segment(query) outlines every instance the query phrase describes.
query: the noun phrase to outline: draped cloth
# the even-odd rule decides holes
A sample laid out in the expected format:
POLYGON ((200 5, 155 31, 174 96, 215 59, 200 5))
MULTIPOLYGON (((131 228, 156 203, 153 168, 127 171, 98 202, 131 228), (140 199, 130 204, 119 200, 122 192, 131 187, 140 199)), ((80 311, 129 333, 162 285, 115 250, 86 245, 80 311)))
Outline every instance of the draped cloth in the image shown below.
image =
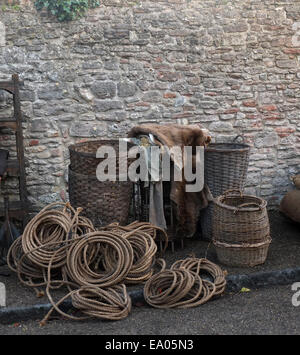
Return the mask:
MULTIPOLYGON (((192 147, 193 154, 192 159, 192 165, 193 171, 196 171, 196 146, 206 146, 212 140, 206 130, 197 125, 188 125, 168 124, 164 125, 154 124, 143 124, 132 128, 128 134, 128 138, 137 138, 143 136, 150 136, 154 143, 162 148, 162 151, 165 151, 164 146, 170 149, 174 147, 180 147, 183 157, 184 147, 192 147)), ((199 217, 200 210, 208 206, 207 192, 206 190, 202 176, 198 176, 203 180, 200 182, 202 189, 196 192, 187 192, 187 185, 189 184, 185 179, 183 168, 181 181, 170 180, 171 185, 170 200, 175 204, 176 226, 176 234, 187 237, 191 237, 195 234, 199 217)), ((151 184, 150 182, 150 197, 149 212, 150 222, 166 229, 163 207, 163 196, 162 179, 151 184)), ((180 161, 176 161, 176 157, 172 156, 170 157, 175 165, 180 165, 180 161)), ((200 160, 202 172, 204 168, 203 153, 200 160)))

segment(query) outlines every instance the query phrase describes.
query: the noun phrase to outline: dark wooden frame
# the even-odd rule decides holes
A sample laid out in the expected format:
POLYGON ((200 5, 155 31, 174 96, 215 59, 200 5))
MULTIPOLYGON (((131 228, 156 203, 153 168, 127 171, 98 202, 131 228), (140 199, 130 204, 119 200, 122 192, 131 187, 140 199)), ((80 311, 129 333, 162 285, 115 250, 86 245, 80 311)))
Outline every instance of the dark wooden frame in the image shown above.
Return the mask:
MULTIPOLYGON (((21 83, 20 83, 18 74, 12 74, 12 81, 0 81, 0 90, 4 90, 13 95, 13 105, 14 113, 12 118, 0 118, 0 128, 10 128, 15 132, 16 140, 17 159, 8 161, 7 175, 15 176, 19 178, 19 201, 12 201, 9 205, 9 216, 22 220, 24 226, 28 220, 29 206, 28 196, 26 184, 25 159, 24 156, 23 131, 22 124, 22 117, 19 88, 21 83)), ((0 216, 5 216, 5 209, 3 203, 0 206, 0 216)))

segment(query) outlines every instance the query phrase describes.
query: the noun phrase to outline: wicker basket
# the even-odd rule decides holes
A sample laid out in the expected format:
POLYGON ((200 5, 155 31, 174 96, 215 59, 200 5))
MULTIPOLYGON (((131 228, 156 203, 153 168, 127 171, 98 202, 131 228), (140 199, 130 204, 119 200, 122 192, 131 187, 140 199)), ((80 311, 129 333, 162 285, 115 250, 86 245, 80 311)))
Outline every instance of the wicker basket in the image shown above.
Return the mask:
POLYGON ((258 197, 250 195, 243 195, 241 191, 229 190, 227 192, 214 200, 213 215, 213 239, 220 242, 231 243, 257 243, 265 241, 270 236, 270 228, 266 201, 258 197))
MULTIPOLYGON (((119 168, 119 160, 120 160, 126 157, 129 165, 129 163, 134 160, 127 158, 126 152, 119 152, 119 139, 113 140, 105 140, 89 141, 81 143, 76 144, 69 146, 70 160, 70 167, 73 172, 86 175, 95 175, 97 167, 105 158, 97 158, 96 155, 98 148, 102 146, 108 146, 114 148, 116 155, 116 170, 118 174, 119 168)), ((127 150, 134 146, 132 143, 127 143, 127 150)))
POLYGON ((91 219, 95 226, 103 226, 113 222, 118 222, 122 225, 127 223, 132 195, 132 191, 133 183, 130 181, 115 181, 117 182, 108 181, 102 182, 97 179, 96 175, 85 175, 74 172, 69 166, 69 197, 71 205, 75 208, 79 207, 83 208, 82 214, 91 219))
POLYGON ((216 249, 218 259, 221 263, 229 266, 238 267, 251 267, 262 264, 266 261, 269 246, 271 242, 271 238, 270 238, 263 242, 252 244, 230 244, 217 241, 214 241, 214 245, 216 249))
MULTIPOLYGON (((250 146, 243 143, 214 143, 205 148, 204 163, 205 184, 209 187, 211 194, 215 197, 222 195, 227 189, 243 189, 246 181, 249 162, 250 146)), ((201 211, 200 218, 203 239, 212 240, 212 226, 213 204, 211 201, 207 208, 201 211)))

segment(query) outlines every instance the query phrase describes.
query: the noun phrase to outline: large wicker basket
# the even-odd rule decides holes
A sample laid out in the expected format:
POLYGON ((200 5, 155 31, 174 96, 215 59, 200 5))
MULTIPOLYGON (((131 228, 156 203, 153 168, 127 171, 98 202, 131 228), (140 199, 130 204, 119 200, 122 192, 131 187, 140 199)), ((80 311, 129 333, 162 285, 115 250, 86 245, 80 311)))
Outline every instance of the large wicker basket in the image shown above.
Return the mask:
MULTIPOLYGON (((250 146, 243 143, 214 143, 205 148, 204 163, 205 184, 208 186, 213 197, 216 197, 222 194, 229 189, 243 189, 246 181, 249 162, 250 146)), ((212 224, 213 204, 211 201, 207 208, 201 211, 200 218, 203 239, 212 240, 212 224)))
POLYGON ((216 249, 218 260, 223 264, 234 267, 251 267, 262 264, 266 261, 269 245, 271 242, 271 237, 263 242, 252 244, 233 244, 223 243, 218 241, 214 241, 214 245, 216 249))
POLYGON ((69 197, 71 205, 76 208, 81 206, 83 209, 82 214, 91 219, 95 226, 103 226, 113 222, 118 222, 121 224, 126 224, 128 219, 132 192, 133 183, 130 181, 106 181, 102 182, 97 179, 96 175, 86 175, 77 173, 69 168, 69 197))
POLYGON ((230 243, 258 243, 266 240, 270 234, 270 228, 266 201, 258 197, 250 195, 243 195, 242 191, 233 190, 229 190, 214 200, 213 215, 213 239, 221 242, 230 243))
POLYGON ((232 266, 239 266, 250 267, 264 263, 267 257, 268 249, 271 242, 269 220, 266 207, 268 202, 258 197, 250 195, 245 195, 239 190, 229 190, 214 200, 213 217, 213 243, 215 247, 219 261, 224 264, 232 266))
POLYGON ((131 147, 133 147, 133 144, 128 142, 127 145, 127 152, 119 152, 119 139, 114 139, 112 140, 104 140, 90 141, 74 144, 69 146, 70 160, 70 167, 73 172, 86 175, 95 175, 98 166, 105 158, 97 158, 96 155, 98 149, 103 146, 107 146, 113 148, 116 154, 116 171, 118 174, 119 168, 119 161, 127 157, 128 165, 134 159, 128 159, 126 154, 131 147))

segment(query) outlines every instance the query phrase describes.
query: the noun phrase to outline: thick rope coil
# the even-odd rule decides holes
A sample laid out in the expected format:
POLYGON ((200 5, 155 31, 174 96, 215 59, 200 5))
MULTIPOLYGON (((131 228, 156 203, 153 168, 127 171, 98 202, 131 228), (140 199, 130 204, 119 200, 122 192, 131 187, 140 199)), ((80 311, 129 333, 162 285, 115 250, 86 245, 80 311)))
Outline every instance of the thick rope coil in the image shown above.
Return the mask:
POLYGON ((125 318, 131 310, 131 301, 128 295, 125 284, 135 284, 145 282, 144 293, 146 301, 155 307, 162 308, 184 308, 193 307, 206 302, 214 296, 223 292, 226 284, 224 273, 218 266, 205 259, 189 258, 177 261, 167 271, 165 259, 156 259, 157 249, 155 241, 158 232, 165 236, 166 246, 168 242, 166 232, 149 223, 134 222, 127 226, 120 226, 117 222, 95 231, 90 219, 80 216, 81 208, 76 210, 68 203, 53 203, 41 210, 27 225, 22 236, 14 242, 8 252, 7 260, 9 268, 17 274, 21 283, 34 288, 38 296, 42 294, 37 288, 45 286, 45 291, 53 307, 44 318, 42 325, 46 322, 54 310, 70 319, 78 320, 93 317, 115 320, 125 318), (72 300, 73 306, 81 311, 82 316, 69 315, 62 311, 59 307, 69 296, 72 300), (53 299, 50 290, 59 288, 65 285, 70 291, 56 303, 53 299), (213 282, 201 278, 203 274, 209 274, 213 282), (160 271, 154 275, 156 265, 160 266, 160 271))
MULTIPOLYGON (((37 288, 47 285, 47 280, 46 275, 49 262, 55 252, 56 257, 53 261, 52 271, 53 271, 52 279, 58 278, 61 282, 60 269, 65 263, 66 255, 66 248, 61 248, 70 238, 79 236, 88 232, 95 230, 90 220, 79 215, 82 209, 74 210, 69 203, 52 203, 40 211, 27 225, 24 230, 23 235, 16 240, 8 251, 7 262, 10 269, 18 274, 20 282, 26 286, 34 287, 38 295, 43 295, 37 288)), ((52 282, 51 288, 59 288, 61 285, 57 280, 52 282)))
MULTIPOLYGON (((55 242, 64 242, 85 232, 91 231, 95 230, 92 224, 87 218, 79 217, 79 213, 83 210, 80 208, 75 211, 69 203, 65 204, 61 203, 52 203, 40 211, 25 227, 22 237, 22 246, 23 252, 27 255, 28 259, 36 265, 46 269, 53 254, 53 251, 60 248, 60 244, 55 242), (54 209, 58 206, 63 206, 63 209, 54 209)), ((60 268, 65 262, 65 251, 61 249, 61 252, 56 253, 56 258, 53 262, 52 268, 60 268)))
MULTIPOLYGON (((168 237, 165 231, 147 222, 138 222, 136 221, 126 226, 121 226, 117 223, 113 223, 101 229, 112 232, 121 236, 129 241, 133 250, 134 255, 133 264, 129 273, 124 281, 127 284, 135 284, 143 282, 149 279, 154 274, 153 266, 155 262, 155 256, 157 252, 157 247, 155 240, 158 231, 164 236, 167 247, 168 241, 168 237)), ((115 262, 115 255, 111 255, 105 259, 112 266, 115 262)))
MULTIPOLYGON (((111 319, 122 317, 130 311, 131 305, 125 286, 118 287, 124 283, 140 283, 145 281, 153 275, 157 248, 155 239, 158 228, 148 223, 134 222, 128 226, 122 227, 115 223, 98 231, 95 230, 90 220, 79 215, 82 209, 74 210, 69 203, 53 203, 41 210, 27 225, 22 236, 15 241, 8 252, 8 265, 11 270, 17 273, 21 283, 34 288, 38 295, 42 295, 38 288, 45 287, 45 291, 53 307, 44 320, 48 319, 53 310, 65 315, 58 307, 68 296, 76 300, 73 304, 78 305, 84 300, 85 306, 89 304, 92 313, 96 295, 98 295, 97 313, 100 317, 100 305, 102 304, 104 315, 106 307, 99 300, 105 294, 106 300, 117 306, 118 293, 127 306, 118 306, 123 311, 118 315, 111 314, 111 319), (56 303, 53 299, 50 290, 59 288, 65 285, 70 292, 56 303)), ((162 268, 166 267, 164 261, 158 260, 162 268)), ((84 319, 87 317, 80 317, 70 316, 74 319, 84 319)), ((108 314, 104 317, 109 318, 108 314)), ((164 231, 160 231, 166 235, 164 231)))
POLYGON ((51 302, 53 306, 40 323, 41 326, 45 325, 54 310, 55 310, 65 318, 73 320, 85 320, 94 317, 109 320, 120 320, 126 318, 130 313, 132 306, 131 298, 129 296, 125 284, 121 284, 106 288, 102 288, 91 286, 83 286, 70 292, 62 298, 55 304, 51 298, 51 302), (68 297, 71 297, 73 307, 79 310, 84 316, 77 316, 66 313, 59 308, 59 305, 63 303, 68 297))
POLYGON ((91 317, 102 318, 100 319, 118 320, 126 318, 129 314, 131 310, 132 305, 131 300, 127 292, 125 285, 123 284, 111 287, 104 289, 93 287, 82 287, 72 293, 71 297, 73 306, 78 309, 83 313, 91 317))
POLYGON ((89 286, 108 287, 123 282, 132 267, 133 261, 133 251, 131 245, 127 240, 112 233, 104 231, 97 231, 95 232, 86 234, 84 237, 74 241, 67 253, 66 267, 68 276, 77 284, 81 286, 89 286), (113 262, 108 262, 113 260, 113 262))
POLYGON ((119 223, 112 223, 106 226, 101 228, 101 230, 111 230, 120 235, 124 235, 128 232, 135 231, 140 231, 146 233, 151 236, 153 240, 156 240, 158 233, 159 233, 162 239, 164 239, 165 243, 165 247, 163 248, 162 252, 165 252, 167 248, 168 244, 168 235, 165 230, 154 225, 148 222, 143 222, 135 221, 130 224, 126 226, 120 226, 119 223))
POLYGON ((218 295, 224 292, 226 284, 225 275, 223 271, 218 266, 206 259, 189 258, 175 262, 170 269, 164 269, 149 279, 144 286, 144 297, 147 303, 156 308, 188 308, 200 305, 208 301, 214 296, 218 295), (213 282, 202 278, 203 271, 208 273, 213 278, 213 282))
POLYGON ((182 268, 194 272, 201 277, 203 271, 208 273, 212 277, 214 285, 216 286, 216 290, 215 295, 223 293, 225 289, 226 285, 225 273, 223 271, 219 266, 208 260, 204 258, 187 258, 185 259, 176 261, 171 267, 171 269, 175 269, 182 268))
POLYGON ((125 279, 125 283, 130 284, 135 284, 143 282, 150 278, 153 274, 153 264, 155 260, 155 256, 157 251, 157 247, 155 242, 151 236, 145 232, 138 230, 134 231, 124 234, 123 237, 128 240, 133 250, 133 263, 131 268, 126 278, 125 279))

